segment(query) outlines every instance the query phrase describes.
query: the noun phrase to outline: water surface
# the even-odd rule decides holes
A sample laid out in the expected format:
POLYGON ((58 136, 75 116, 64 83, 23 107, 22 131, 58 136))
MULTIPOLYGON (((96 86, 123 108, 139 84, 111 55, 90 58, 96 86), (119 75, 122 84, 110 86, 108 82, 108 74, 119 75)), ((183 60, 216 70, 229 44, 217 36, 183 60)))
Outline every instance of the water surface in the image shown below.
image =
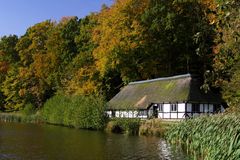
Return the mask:
POLYGON ((151 160, 163 159, 181 160, 188 159, 180 149, 174 151, 164 140, 154 137, 131 136, 115 134, 108 134, 103 132, 72 129, 64 127, 48 125, 25 124, 13 123, 0 123, 0 159, 23 160, 59 160, 63 159, 70 160, 138 160, 142 159, 151 160))

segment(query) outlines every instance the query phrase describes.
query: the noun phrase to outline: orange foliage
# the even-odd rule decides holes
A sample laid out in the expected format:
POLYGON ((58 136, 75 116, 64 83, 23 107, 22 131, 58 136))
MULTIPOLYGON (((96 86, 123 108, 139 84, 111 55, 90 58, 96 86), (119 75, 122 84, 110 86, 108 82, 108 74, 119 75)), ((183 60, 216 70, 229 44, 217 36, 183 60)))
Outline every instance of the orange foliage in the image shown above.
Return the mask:
POLYGON ((133 0, 117 0, 115 4, 109 9, 103 10, 98 16, 98 21, 99 25, 95 29, 93 33, 93 40, 98 46, 93 53, 94 57, 96 60, 96 64, 97 68, 102 76, 103 76, 109 68, 113 68, 121 62, 117 58, 116 51, 120 49, 124 53, 130 53, 127 51, 135 49, 138 45, 138 42, 144 41, 142 34, 144 30, 139 23, 138 20, 140 14, 143 13, 149 2, 149 0, 143 0, 139 1, 133 0))

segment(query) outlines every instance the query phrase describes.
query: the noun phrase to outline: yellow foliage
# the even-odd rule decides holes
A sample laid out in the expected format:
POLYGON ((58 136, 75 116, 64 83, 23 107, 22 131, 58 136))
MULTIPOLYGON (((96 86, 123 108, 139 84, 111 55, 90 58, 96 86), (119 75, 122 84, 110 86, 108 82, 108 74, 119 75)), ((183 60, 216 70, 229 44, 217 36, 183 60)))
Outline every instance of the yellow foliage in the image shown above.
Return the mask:
POLYGON ((123 53, 129 53, 129 51, 134 49, 138 47, 137 42, 141 41, 142 42, 144 41, 143 34, 144 28, 139 24, 138 17, 141 13, 143 13, 149 2, 149 0, 143 0, 139 1, 133 0, 117 0, 115 4, 111 8, 103 10, 98 16, 98 21, 99 25, 94 29, 93 34, 93 40, 98 46, 93 52, 94 57, 96 60, 96 66, 101 75, 104 76, 108 69, 117 67, 115 66, 120 63, 119 59, 117 57, 119 56, 117 52, 119 49, 123 53))
POLYGON ((74 74, 73 78, 69 81, 68 80, 66 86, 65 84, 65 89, 67 93, 67 94, 74 95, 87 95, 91 94, 98 93, 98 89, 99 87, 98 83, 94 78, 94 77, 96 73, 97 72, 95 67, 93 66, 86 67, 88 66, 84 67, 86 68, 81 68, 74 74))

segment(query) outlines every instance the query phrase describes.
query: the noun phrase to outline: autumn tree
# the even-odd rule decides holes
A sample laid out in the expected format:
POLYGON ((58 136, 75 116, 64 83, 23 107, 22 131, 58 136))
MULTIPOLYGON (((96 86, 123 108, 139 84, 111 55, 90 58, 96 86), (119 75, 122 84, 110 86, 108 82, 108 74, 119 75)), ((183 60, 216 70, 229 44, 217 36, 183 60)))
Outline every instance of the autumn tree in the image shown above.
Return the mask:
POLYGON ((240 2, 236 0, 230 0, 232 1, 224 0, 218 0, 218 36, 215 41, 219 44, 214 47, 215 57, 213 67, 214 65, 214 70, 213 74, 215 78, 214 85, 219 87, 222 89, 223 97, 231 108, 240 110, 239 101, 240 103, 240 78, 239 74, 240 72, 239 68, 240 64, 240 25, 240 2))
POLYGON ((74 43, 75 41, 77 52, 76 50, 76 55, 69 64, 66 68, 66 72, 65 77, 63 80, 64 88, 63 86, 64 91, 68 94, 79 95, 86 95, 96 93, 98 92, 97 88, 98 84, 97 83, 98 79, 97 72, 95 66, 93 57, 92 52, 95 47, 95 46, 91 39, 92 35, 93 29, 96 25, 96 16, 95 14, 91 14, 91 15, 79 20, 78 32, 79 33, 75 35, 74 43))
POLYGON ((27 30, 26 34, 19 39, 16 45, 16 49, 19 54, 20 60, 18 68, 16 68, 7 76, 6 80, 3 84, 3 92, 6 97, 5 102, 6 100, 6 108, 19 110, 18 109, 22 108, 26 103, 31 103, 37 106, 40 106, 46 98, 46 95, 51 88, 46 81, 47 70, 51 69, 51 63, 48 61, 52 61, 51 57, 46 57, 47 50, 45 45, 48 38, 49 33, 53 27, 53 23, 50 21, 45 21, 35 25, 27 30))
POLYGON ((4 102, 5 97, 2 90, 2 84, 5 80, 10 71, 18 66, 19 57, 17 52, 15 49, 15 47, 18 41, 18 37, 15 35, 11 35, 9 36, 5 36, 1 38, 0 43, 0 86, 1 84, 0 93, 0 109, 4 109, 5 101, 4 102))
POLYGON ((97 46, 93 53, 96 60, 96 65, 105 84, 109 86, 109 91, 122 86, 122 82, 127 83, 130 81, 141 80, 190 72, 202 75, 207 71, 211 69, 211 64, 213 59, 212 48, 215 44, 214 40, 215 36, 215 18, 214 14, 216 9, 216 5, 213 0, 206 0, 198 2, 194 1, 179 1, 145 0, 141 1, 131 0, 118 0, 112 7, 103 9, 98 17, 98 24, 94 31, 93 39, 97 46))

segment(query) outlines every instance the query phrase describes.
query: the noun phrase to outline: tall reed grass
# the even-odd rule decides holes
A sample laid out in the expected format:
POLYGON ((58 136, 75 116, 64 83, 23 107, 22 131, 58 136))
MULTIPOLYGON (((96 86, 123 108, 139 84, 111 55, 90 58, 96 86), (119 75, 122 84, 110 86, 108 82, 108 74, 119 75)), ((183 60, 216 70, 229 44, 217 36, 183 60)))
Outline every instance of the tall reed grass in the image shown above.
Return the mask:
POLYGON ((106 117, 104 113, 105 106, 105 102, 104 101, 101 97, 91 96, 73 96, 69 97, 61 95, 56 95, 47 101, 44 105, 42 111, 41 109, 41 114, 44 122, 48 123, 53 124, 68 126, 77 128, 90 129, 103 129, 106 123, 106 117))
POLYGON ((226 115, 205 116, 190 120, 185 121, 172 126, 167 132, 166 135, 167 140, 174 144, 182 145, 187 148, 187 151, 194 155, 195 159, 220 160, 240 160, 240 116, 230 114, 226 115))
POLYGON ((171 125, 175 123, 176 122, 164 121, 160 119, 156 118, 157 119, 151 119, 143 121, 142 122, 139 129, 139 135, 151 136, 164 137, 165 134, 168 129, 171 125))
POLYGON ((35 114, 27 115, 20 113, 0 113, 0 121, 5 122, 12 122, 27 123, 43 123, 43 122, 40 115, 39 114, 35 114))

